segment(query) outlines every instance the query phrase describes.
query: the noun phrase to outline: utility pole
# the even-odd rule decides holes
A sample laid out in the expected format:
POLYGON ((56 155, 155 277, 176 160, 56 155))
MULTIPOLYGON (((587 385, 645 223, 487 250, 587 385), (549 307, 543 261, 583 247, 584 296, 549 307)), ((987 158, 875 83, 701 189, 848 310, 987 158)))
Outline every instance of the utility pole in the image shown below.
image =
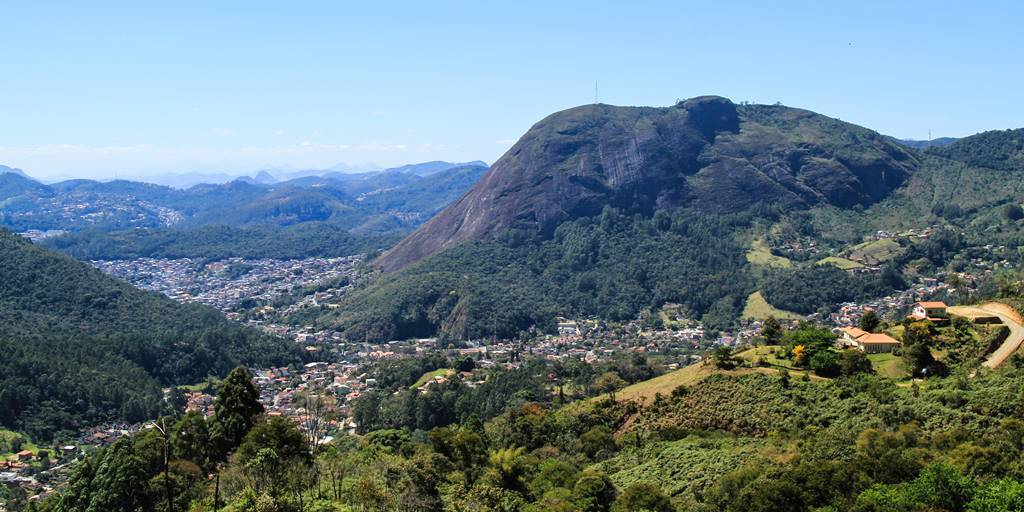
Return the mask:
POLYGON ((594 105, 599 104, 598 95, 598 82, 599 81, 595 80, 594 87, 594 105))

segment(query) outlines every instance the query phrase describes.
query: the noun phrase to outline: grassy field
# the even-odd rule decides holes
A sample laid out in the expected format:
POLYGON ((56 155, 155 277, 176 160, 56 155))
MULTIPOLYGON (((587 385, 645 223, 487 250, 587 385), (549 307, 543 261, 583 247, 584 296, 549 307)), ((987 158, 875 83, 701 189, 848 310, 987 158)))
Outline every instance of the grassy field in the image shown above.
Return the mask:
POLYGON ((439 376, 444 377, 454 373, 453 369, 446 368, 442 368, 433 371, 424 373, 411 387, 413 389, 417 389, 421 387, 429 381, 439 376))
POLYGON ((891 353, 879 353, 877 354, 870 354, 867 356, 871 363, 876 373, 884 377, 900 380, 909 377, 905 369, 901 358, 891 353))
POLYGON ((830 256, 820 260, 815 264, 820 265, 832 265, 841 270, 848 270, 865 267, 864 265, 855 261, 840 257, 830 256))
POLYGON ((666 396, 679 386, 694 384, 713 374, 716 370, 712 367, 707 367, 698 363, 665 374, 646 381, 639 382, 622 389, 617 394, 617 399, 628 400, 638 400, 644 402, 651 400, 659 393, 666 396))
MULTIPOLYGON (((774 354, 777 347, 759 346, 735 354, 740 358, 750 362, 761 359, 776 367, 767 367, 739 368, 730 371, 718 369, 712 365, 697 363, 657 377, 628 386, 617 392, 617 400, 634 400, 646 403, 650 402, 657 394, 668 395, 679 386, 696 384, 714 374, 737 375, 745 375, 755 373, 760 373, 774 375, 778 374, 778 367, 786 367, 792 377, 808 376, 813 380, 827 380, 812 373, 813 372, 788 367, 791 362, 776 358, 774 354)), ((604 400, 603 396, 591 400, 604 400)))
POLYGON ((760 292, 755 292, 748 296, 742 315, 743 318, 763 320, 773 315, 776 319, 789 319, 800 320, 804 318, 801 315, 791 312, 775 308, 768 303, 760 292))
MULTIPOLYGON (((33 454, 38 453, 39 447, 33 443, 25 436, 6 429, 0 428, 0 445, 5 447, 9 444, 10 440, 16 437, 20 437, 23 441, 20 450, 30 450, 33 454)), ((17 451, 9 450, 0 451, 0 460, 12 459, 17 451)))
POLYGON ((735 355, 740 358, 753 363, 760 360, 765 362, 772 367, 766 368, 753 368, 763 373, 777 373, 780 368, 784 368, 789 371, 791 376, 801 377, 806 375, 812 379, 819 380, 827 380, 818 376, 808 370, 802 370, 792 366, 792 361, 778 358, 776 354, 778 347, 762 345, 750 348, 735 355))
POLYGON ((188 385, 182 385, 176 386, 182 390, 192 392, 197 391, 204 392, 217 389, 220 385, 220 379, 212 377, 204 381, 199 383, 188 385))
POLYGON ((769 247, 761 240, 753 240, 750 250, 746 254, 747 261, 753 264, 773 268, 788 268, 792 267, 792 263, 789 259, 772 254, 769 247))
POLYGON ((869 265, 876 265, 892 259, 902 253, 903 249, 896 241, 888 239, 882 239, 859 244, 850 249, 848 256, 849 259, 859 261, 869 265))

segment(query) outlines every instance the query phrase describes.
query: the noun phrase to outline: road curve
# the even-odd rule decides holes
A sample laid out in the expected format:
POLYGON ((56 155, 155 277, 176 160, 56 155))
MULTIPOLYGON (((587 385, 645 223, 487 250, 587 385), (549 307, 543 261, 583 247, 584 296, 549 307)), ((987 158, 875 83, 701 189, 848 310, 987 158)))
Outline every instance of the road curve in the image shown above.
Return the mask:
POLYGON ((1006 340, 994 351, 986 357, 982 365, 991 368, 997 368, 1016 352, 1024 341, 1024 321, 1016 311, 1006 304, 992 302, 974 306, 956 306, 948 308, 950 314, 972 318, 980 316, 996 316, 1009 328, 1010 333, 1006 340))

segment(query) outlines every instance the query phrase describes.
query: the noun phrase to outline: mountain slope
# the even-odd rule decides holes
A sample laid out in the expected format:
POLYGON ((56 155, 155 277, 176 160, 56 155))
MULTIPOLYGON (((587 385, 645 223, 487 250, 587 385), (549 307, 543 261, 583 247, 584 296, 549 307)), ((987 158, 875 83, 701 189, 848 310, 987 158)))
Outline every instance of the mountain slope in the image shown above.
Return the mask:
POLYGON ((522 229, 548 236, 564 221, 598 214, 606 205, 648 215, 661 208, 690 207, 707 214, 746 211, 758 203, 780 204, 787 208, 826 204, 844 207, 873 204, 901 185, 918 166, 914 153, 871 131, 804 110, 783 107, 755 106, 738 107, 721 97, 700 97, 665 108, 588 105, 553 114, 530 129, 468 193, 377 261, 384 271, 394 271, 460 242, 491 238, 510 229, 522 229))
MULTIPOLYGON (((350 295, 348 304, 320 319, 353 339, 390 339, 438 334, 455 339, 496 335, 509 337, 532 327, 549 330, 555 316, 626 320, 641 317, 669 302, 682 305, 686 317, 699 319, 711 329, 733 329, 748 295, 759 290, 775 308, 813 312, 834 307, 836 303, 881 297, 905 286, 900 269, 931 272, 958 267, 995 246, 1017 247, 1024 238, 1024 226, 1011 215, 1024 190, 1024 167, 1011 163, 1013 151, 1003 150, 984 167, 900 145, 872 131, 800 109, 760 105, 733 106, 722 98, 700 98, 667 109, 625 108, 594 105, 558 113, 537 124, 464 196, 376 261, 385 272, 375 283, 350 295), (855 275, 814 265, 823 257, 854 247, 878 231, 927 230, 934 231, 932 237, 899 240, 900 249, 880 272, 855 275), (762 250, 782 250, 792 261, 792 268, 774 269, 747 258, 759 240, 772 242, 762 250), (808 293, 790 283, 807 283, 821 293, 808 293)), ((968 138, 955 144, 963 154, 985 153, 988 138, 968 138)))
POLYGON ((4 172, 0 174, 0 202, 17 196, 26 195, 48 196, 52 193, 51 189, 45 185, 29 178, 23 174, 15 172, 4 172))
POLYGON ((29 431, 45 438, 60 430, 71 430, 99 422, 118 419, 137 421, 153 416, 160 407, 160 385, 197 382, 210 374, 223 375, 237 364, 281 364, 299 360, 299 354, 287 342, 232 323, 211 308, 195 305, 183 305, 159 295, 141 291, 71 258, 43 249, 0 229, 0 353, 0 425, 29 431))
POLYGON ((989 131, 961 139, 946 146, 929 149, 929 153, 963 162, 976 167, 985 167, 1000 170, 1010 170, 1024 168, 1024 128, 1012 130, 989 131))

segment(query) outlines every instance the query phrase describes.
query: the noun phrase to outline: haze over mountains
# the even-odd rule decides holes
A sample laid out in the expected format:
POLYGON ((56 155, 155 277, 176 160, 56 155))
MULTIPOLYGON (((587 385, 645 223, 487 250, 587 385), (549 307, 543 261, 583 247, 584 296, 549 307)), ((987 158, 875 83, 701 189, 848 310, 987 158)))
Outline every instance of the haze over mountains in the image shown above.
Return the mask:
POLYGON ((268 172, 260 172, 255 178, 237 179, 224 184, 199 184, 183 190, 160 185, 122 180, 103 182, 91 180, 72 180, 45 185, 14 171, 0 174, 0 225, 18 231, 33 229, 77 231, 89 229, 105 231, 132 228, 195 228, 213 224, 239 226, 289 226, 309 222, 321 222, 356 232, 383 233, 404 230, 423 222, 465 191, 487 167, 481 162, 464 163, 430 162, 392 169, 355 174, 332 171, 282 181, 268 172))

